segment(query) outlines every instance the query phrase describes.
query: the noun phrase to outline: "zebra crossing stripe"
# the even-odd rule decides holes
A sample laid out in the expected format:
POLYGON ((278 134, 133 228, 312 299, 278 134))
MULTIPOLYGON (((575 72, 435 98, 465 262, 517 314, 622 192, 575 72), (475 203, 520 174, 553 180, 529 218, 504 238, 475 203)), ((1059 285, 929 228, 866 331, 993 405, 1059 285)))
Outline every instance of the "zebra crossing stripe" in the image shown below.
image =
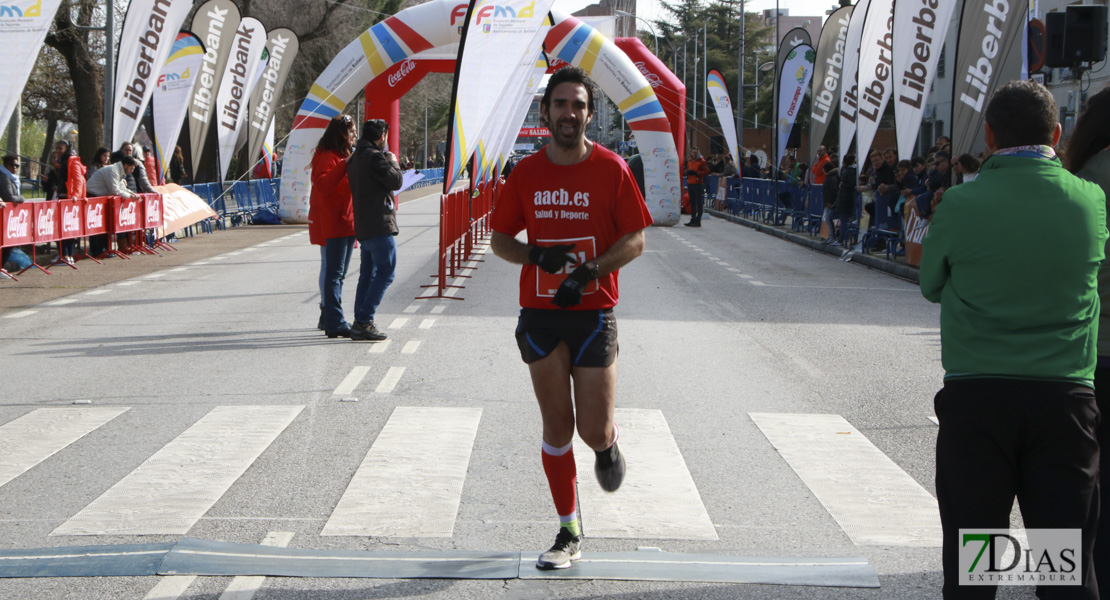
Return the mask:
POLYGON ((127 411, 129 407, 89 407, 85 408, 42 408, 33 411, 0 427, 0 487, 91 432, 127 411))
POLYGON ((584 532, 588 537, 636 539, 674 539, 715 540, 719 539, 675 440, 661 411, 641 409, 616 409, 615 420, 621 430, 619 447, 627 462, 627 474, 622 486, 616 493, 606 493, 598 486, 593 475, 595 453, 576 435, 575 458, 579 481, 578 488, 584 532))
POLYGON ((482 408, 397 407, 371 447, 320 534, 326 536, 418 537, 451 537, 469 464, 470 457, 482 412, 482 408))
MULTIPOLYGON (((243 575, 235 577, 220 596, 218 600, 251 600, 261 587, 266 576, 243 575)), ((270 532, 260 545, 286 548, 294 536, 294 532, 270 532)))
POLYGON ((856 545, 940 547, 942 538, 938 506, 935 498, 840 415, 753 413, 749 415, 775 448, 856 545))
POLYGON ((303 410, 304 406, 223 406, 215 408, 77 514, 54 530, 50 535, 184 535, 215 503, 292 421, 303 410))
POLYGON ((145 596, 143 600, 177 600, 181 597, 196 578, 196 576, 190 575, 163 576, 154 588, 145 596))

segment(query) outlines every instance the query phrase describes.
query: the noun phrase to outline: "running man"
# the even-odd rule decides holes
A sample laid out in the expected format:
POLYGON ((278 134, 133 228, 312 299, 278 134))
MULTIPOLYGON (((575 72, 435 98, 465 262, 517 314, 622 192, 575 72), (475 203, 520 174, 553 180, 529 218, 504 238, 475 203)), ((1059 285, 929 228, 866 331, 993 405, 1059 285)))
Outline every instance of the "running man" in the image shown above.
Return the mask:
POLYGON ((618 270, 644 251, 644 229, 653 222, 634 178, 623 161, 612 152, 584 138, 594 111, 593 88, 584 70, 566 66, 552 76, 540 104, 541 117, 550 130, 553 141, 542 150, 521 160, 504 186, 493 215, 491 247, 497 256, 522 266, 520 282, 521 311, 515 336, 524 362, 528 364, 543 423, 542 462, 561 525, 554 545, 537 559, 537 569, 564 569, 580 557, 581 535, 576 506, 576 471, 571 442, 576 426, 581 439, 596 453, 595 472, 600 486, 609 493, 618 490, 624 478, 625 462, 617 446, 619 430, 613 421, 616 393, 617 329, 613 311, 618 299, 618 270), (527 245, 514 238, 521 230, 527 231, 527 245))

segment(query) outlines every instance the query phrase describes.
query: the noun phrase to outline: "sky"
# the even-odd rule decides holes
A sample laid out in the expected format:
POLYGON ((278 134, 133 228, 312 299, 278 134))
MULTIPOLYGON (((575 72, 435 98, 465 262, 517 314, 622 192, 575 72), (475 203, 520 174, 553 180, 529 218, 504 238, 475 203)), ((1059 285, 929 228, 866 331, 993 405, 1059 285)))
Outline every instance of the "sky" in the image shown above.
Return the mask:
MULTIPOLYGON (((783 8, 789 8, 790 16, 811 16, 818 15, 823 16, 827 10, 837 3, 833 0, 784 0, 779 5, 783 8)), ((637 0, 637 15, 652 20, 662 19, 666 13, 663 9, 660 0, 637 0)), ((558 8, 566 12, 571 13, 592 4, 596 4, 598 0, 556 0, 558 8)), ((765 9, 772 9, 776 6, 774 0, 753 0, 746 3, 745 12, 759 12, 765 9)))

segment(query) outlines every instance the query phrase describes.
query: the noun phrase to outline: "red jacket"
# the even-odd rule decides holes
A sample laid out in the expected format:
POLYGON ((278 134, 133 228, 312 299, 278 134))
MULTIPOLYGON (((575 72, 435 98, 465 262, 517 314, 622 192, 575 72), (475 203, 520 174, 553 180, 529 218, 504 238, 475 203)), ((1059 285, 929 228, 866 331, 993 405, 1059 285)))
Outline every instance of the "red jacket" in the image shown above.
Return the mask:
MULTIPOLYGON (((319 238, 324 240, 351 236, 355 235, 351 194, 347 180, 346 157, 330 150, 321 150, 316 152, 312 160, 311 189, 309 219, 312 224, 318 223, 319 238)), ((310 224, 310 243, 313 238, 310 224)))
POLYGON ((69 199, 82 199, 86 197, 86 181, 85 174, 87 169, 78 156, 72 155, 68 160, 67 170, 68 170, 66 185, 69 199))
POLYGON ((709 174, 710 171, 707 162, 703 157, 699 156, 697 159, 689 159, 687 162, 686 169, 690 171, 695 171, 697 175, 687 175, 687 184, 699 184, 703 183, 704 177, 709 174))
POLYGON ((830 161, 830 157, 827 153, 816 161, 811 170, 813 174, 813 180, 815 184, 823 184, 825 180, 825 176, 824 165, 830 161))

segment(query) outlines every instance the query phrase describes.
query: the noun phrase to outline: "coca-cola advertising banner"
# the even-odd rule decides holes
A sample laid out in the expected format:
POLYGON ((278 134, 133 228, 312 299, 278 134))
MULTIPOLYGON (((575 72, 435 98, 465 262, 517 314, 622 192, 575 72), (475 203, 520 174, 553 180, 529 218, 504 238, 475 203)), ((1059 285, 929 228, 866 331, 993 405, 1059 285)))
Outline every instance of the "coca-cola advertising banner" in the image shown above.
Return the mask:
POLYGON ((111 203, 111 220, 113 233, 122 233, 132 231, 136 231, 142 229, 141 214, 141 200, 138 196, 126 199, 117 197, 113 197, 111 203))
POLYGON ((108 233, 107 221, 105 216, 108 212, 108 203, 111 198, 105 197, 98 197, 96 198, 89 198, 84 201, 84 234, 88 236, 108 233))
POLYGON ((33 202, 34 226, 34 239, 36 243, 48 242, 58 240, 60 231, 60 221, 58 217, 58 202, 33 202))
POLYGON ((59 239, 69 239, 83 237, 84 233, 84 229, 82 225, 83 207, 83 201, 79 200, 64 200, 58 202, 58 208, 60 216, 60 220, 59 239))
POLYGON ((519 135, 521 137, 550 137, 550 132, 548 128, 544 127, 521 127, 519 135))
POLYGON ((33 242, 32 213, 32 203, 24 203, 20 204, 8 203, 0 212, 3 216, 2 221, 2 237, 0 237, 0 246, 8 247, 29 244, 33 242))
POLYGON ((163 215, 161 199, 159 194, 141 194, 143 201, 143 225, 144 229, 159 228, 163 226, 163 215))

